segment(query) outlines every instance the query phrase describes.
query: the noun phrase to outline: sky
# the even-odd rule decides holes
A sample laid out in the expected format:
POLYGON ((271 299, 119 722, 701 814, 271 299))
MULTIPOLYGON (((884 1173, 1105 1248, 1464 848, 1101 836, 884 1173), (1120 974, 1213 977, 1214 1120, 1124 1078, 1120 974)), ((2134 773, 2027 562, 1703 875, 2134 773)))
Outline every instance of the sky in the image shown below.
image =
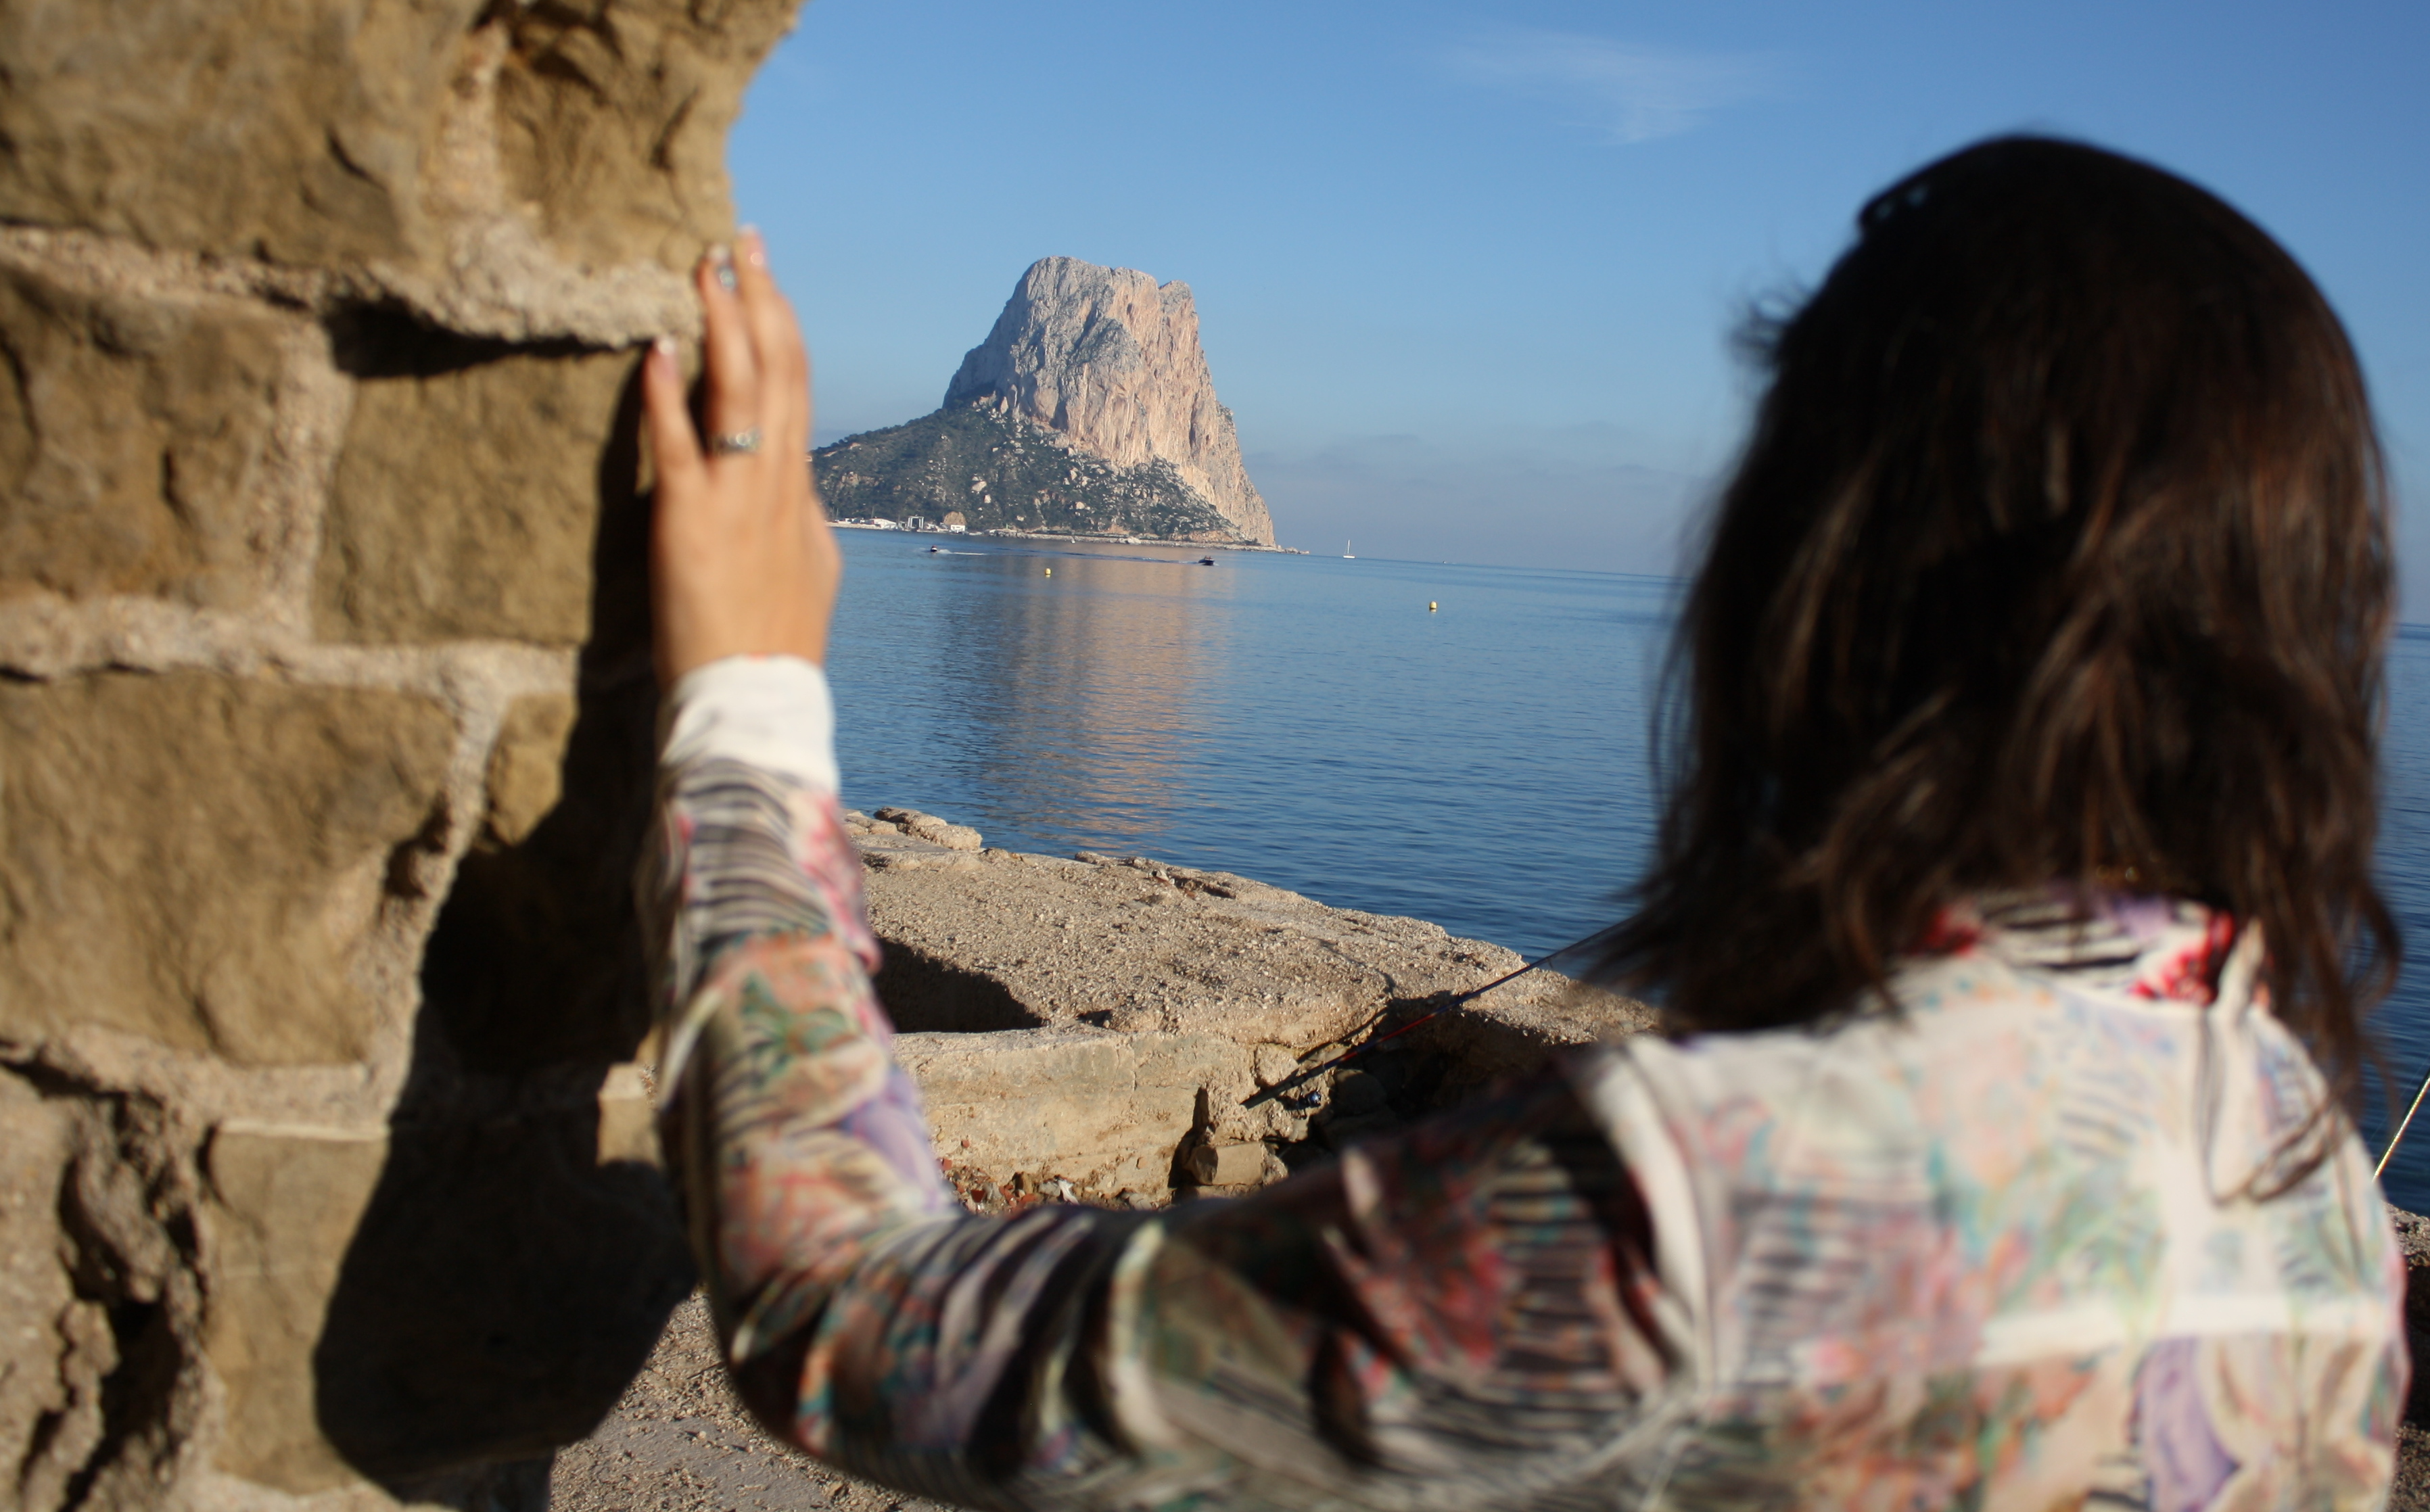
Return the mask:
POLYGON ((1104 0, 813 0, 754 82, 728 149, 741 214, 762 228, 813 346, 821 441, 926 414, 1032 260, 1054 254, 1140 270, 1193 289, 1212 373, 1284 544, 1377 557, 1664 573, 1679 569, 1704 503, 1735 452, 1755 389, 1729 339, 1749 310, 1791 301, 1828 269, 1865 197, 1915 166, 1983 136, 2020 129, 2074 136, 2149 158, 2219 191, 2284 242, 2322 285, 2361 350, 2396 479, 2406 619, 2430 620, 2430 4, 2039 2, 2032 6, 1708 0, 1699 4, 1104 0))

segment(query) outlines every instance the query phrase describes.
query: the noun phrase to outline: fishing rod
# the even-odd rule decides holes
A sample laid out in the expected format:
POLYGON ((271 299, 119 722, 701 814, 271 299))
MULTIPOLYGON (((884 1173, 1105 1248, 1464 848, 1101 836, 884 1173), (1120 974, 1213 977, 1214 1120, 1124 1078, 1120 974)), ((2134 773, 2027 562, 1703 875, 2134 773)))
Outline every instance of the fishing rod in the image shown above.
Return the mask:
POLYGON ((1323 1072, 1359 1057, 1493 989, 1588 946, 1608 934, 1612 926, 1606 926, 1483 985, 1453 996, 1443 1004, 1387 1034, 1352 1048, 1328 1060, 1305 1069, 1252 1095, 1240 1105, 1244 1108, 1254 1107, 1281 1096, 1323 1072))
POLYGON ((2392 1135, 2383 1151, 2374 1169, 2374 1181, 2383 1172, 2423 1103, 2426 1096, 2430 1096, 2430 1073, 2426 1073, 2419 1088, 2404 1119, 2392 1135))

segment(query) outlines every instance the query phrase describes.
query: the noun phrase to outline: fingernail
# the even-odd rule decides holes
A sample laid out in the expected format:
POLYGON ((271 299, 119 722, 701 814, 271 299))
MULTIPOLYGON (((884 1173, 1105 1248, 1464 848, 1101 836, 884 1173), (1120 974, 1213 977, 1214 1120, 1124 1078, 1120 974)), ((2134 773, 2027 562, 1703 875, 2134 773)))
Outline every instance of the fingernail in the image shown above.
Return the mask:
POLYGON ((741 228, 740 239, 742 244, 746 261, 756 269, 765 269, 768 264, 764 237, 756 225, 746 225, 741 228))
POLYGON ((733 264, 732 252, 728 246, 721 244, 711 247, 708 254, 716 281, 724 291, 733 291, 737 287, 737 279, 733 264))
POLYGON ((661 334, 652 343, 653 352, 656 357, 671 362, 675 359, 677 353, 677 341, 672 334, 661 334))

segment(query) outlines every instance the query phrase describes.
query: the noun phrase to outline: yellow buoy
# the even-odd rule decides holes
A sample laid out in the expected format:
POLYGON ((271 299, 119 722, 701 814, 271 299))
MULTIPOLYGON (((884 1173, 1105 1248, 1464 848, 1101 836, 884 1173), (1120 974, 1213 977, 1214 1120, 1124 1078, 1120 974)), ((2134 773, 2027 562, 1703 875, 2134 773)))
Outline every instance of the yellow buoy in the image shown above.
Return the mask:
POLYGON ((1430 601, 1428 606, 1429 612, 1436 612, 1439 608, 1439 604, 1434 601, 1430 601))
POLYGON ((1051 566, 1044 569, 1044 575, 1048 576, 1052 576, 1052 570, 1051 566))

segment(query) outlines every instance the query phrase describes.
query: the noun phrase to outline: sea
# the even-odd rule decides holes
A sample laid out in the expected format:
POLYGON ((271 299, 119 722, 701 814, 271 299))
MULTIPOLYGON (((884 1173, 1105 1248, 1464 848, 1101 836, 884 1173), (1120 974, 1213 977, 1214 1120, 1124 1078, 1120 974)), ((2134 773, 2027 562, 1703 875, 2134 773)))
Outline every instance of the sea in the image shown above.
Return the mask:
MULTIPOLYGON (((1650 851, 1656 816, 1651 737, 1681 583, 1657 576, 1309 555, 843 530, 846 574, 830 652, 845 803, 863 809, 897 804, 980 828, 990 845, 1039 853, 1137 855, 1253 877, 1344 908, 1419 917, 1534 957, 1556 952, 1614 922, 1650 851)), ((2391 644, 2380 862, 2384 889, 2414 955, 2372 1026, 2387 1088, 2373 1085, 2356 1113, 2374 1154, 2430 1068, 2430 626, 2405 626, 2391 644)), ((2384 1177, 2392 1201, 2430 1212, 2430 1106, 2384 1177)))

